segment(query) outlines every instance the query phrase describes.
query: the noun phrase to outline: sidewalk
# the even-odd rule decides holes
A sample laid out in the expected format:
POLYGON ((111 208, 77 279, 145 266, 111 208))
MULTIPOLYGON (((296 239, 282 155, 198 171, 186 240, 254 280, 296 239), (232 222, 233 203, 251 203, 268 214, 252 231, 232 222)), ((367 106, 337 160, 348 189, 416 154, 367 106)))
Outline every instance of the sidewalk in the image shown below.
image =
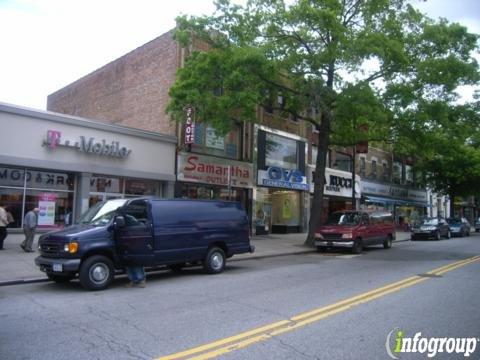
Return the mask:
MULTIPOLYGON (((24 238, 24 234, 9 234, 4 243, 4 250, 0 252, 0 286, 26 283, 44 281, 49 281, 44 273, 42 273, 34 263, 34 258, 39 256, 38 250, 32 253, 26 253, 19 247, 24 238)), ((227 261, 240 261, 248 259, 260 258, 316 252, 314 249, 303 246, 306 236, 305 232, 298 234, 277 234, 254 236, 251 243, 255 246, 255 254, 247 254, 237 255, 227 261)), ((396 232, 396 241, 404 241, 410 239, 410 234, 405 232, 396 232)), ((36 234, 33 249, 36 249, 39 235, 36 234)))

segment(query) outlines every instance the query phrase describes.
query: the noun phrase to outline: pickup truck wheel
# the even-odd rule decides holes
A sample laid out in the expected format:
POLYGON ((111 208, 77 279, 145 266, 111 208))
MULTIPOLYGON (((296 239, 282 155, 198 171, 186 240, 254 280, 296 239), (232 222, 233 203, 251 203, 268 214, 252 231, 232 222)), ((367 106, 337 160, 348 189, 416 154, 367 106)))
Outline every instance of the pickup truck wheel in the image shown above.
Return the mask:
POLYGON ((386 239, 383 243, 383 247, 386 249, 390 249, 392 246, 392 236, 390 235, 388 235, 386 239))
POLYGON ((80 282, 85 289, 92 290, 102 290, 106 288, 110 285, 113 280, 114 274, 114 267, 112 261, 107 257, 100 255, 95 255, 86 259, 82 264, 80 270, 79 276, 80 282))
POLYGON ((352 252, 355 254, 361 254, 363 247, 362 240, 360 238, 356 238, 358 239, 355 239, 352 249, 352 252))
POLYGON ((64 283, 68 282, 74 278, 74 275, 63 275, 47 272, 47 274, 46 274, 49 279, 57 283, 64 283))
POLYGON ((226 259, 224 251, 220 248, 216 247, 211 247, 208 251, 203 262, 203 266, 206 273, 212 274, 216 274, 221 272, 224 270, 225 266, 226 259))

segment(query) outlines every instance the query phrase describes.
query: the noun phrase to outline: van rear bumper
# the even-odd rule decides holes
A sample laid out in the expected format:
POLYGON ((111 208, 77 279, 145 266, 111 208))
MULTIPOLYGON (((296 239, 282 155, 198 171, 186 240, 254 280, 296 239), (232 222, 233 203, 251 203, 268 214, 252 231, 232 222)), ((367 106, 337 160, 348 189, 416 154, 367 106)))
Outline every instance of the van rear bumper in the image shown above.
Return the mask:
POLYGON ((354 241, 331 241, 319 240, 315 240, 315 246, 333 247, 343 247, 352 248, 354 244, 354 241))
POLYGON ((48 258, 41 256, 35 257, 35 264, 40 267, 40 270, 44 272, 72 273, 77 272, 80 267, 81 259, 72 259, 52 258, 48 258), (59 267, 61 271, 56 270, 59 267))

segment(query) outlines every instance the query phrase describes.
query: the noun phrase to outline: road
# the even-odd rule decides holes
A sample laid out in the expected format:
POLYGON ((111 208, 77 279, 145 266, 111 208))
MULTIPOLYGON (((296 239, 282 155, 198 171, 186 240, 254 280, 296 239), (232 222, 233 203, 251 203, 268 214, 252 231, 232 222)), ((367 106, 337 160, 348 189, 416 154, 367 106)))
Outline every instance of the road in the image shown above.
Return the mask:
MULTIPOLYGON (((393 249, 371 248, 356 257, 347 253, 309 254, 230 262, 225 272, 219 275, 204 275, 199 268, 187 269, 179 275, 166 271, 148 275, 147 288, 125 289, 126 279, 119 278, 110 289, 102 292, 87 292, 75 281, 69 284, 41 283, 0 287, 0 359, 116 359, 158 359, 173 353, 173 358, 276 359, 389 359, 387 347, 394 357, 405 359, 427 359, 427 353, 393 353, 398 330, 402 330, 406 339, 421 331, 421 338, 473 338, 475 349, 469 359, 480 359, 480 280, 480 235, 473 233, 471 237, 446 240, 395 243, 393 249), (388 333, 392 336, 386 347, 388 333)), ((447 354, 446 350, 434 359, 466 358, 461 354, 447 354)))

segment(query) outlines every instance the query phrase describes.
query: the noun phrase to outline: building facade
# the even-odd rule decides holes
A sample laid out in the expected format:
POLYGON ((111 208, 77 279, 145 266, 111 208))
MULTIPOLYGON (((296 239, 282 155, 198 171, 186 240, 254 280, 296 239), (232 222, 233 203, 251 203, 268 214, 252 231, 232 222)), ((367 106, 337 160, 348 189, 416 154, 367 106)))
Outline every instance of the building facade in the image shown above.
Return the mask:
MULTIPOLYGON (((172 37, 172 32, 168 32, 48 96, 48 110, 98 119, 107 123, 125 125, 144 130, 176 135, 179 140, 175 160, 176 182, 174 192, 175 197, 206 199, 227 199, 240 201, 246 209, 257 233, 306 231, 310 214, 312 173, 317 155, 315 129, 296 118, 284 118, 274 109, 282 106, 282 96, 272 97, 279 104, 267 104, 257 109, 257 125, 232 121, 232 129, 227 135, 218 136, 206 119, 197 119, 189 125, 172 123, 165 111, 169 100, 168 92, 175 79, 175 74, 192 50, 208 51, 208 46, 194 39, 190 48, 182 48, 172 37)), ((384 208, 394 212, 397 223, 401 226, 412 218, 427 214, 428 200, 426 190, 416 187, 411 164, 406 161, 395 159, 391 151, 370 147, 368 153, 356 155, 354 167, 352 150, 348 148, 332 148, 327 155, 326 183, 322 219, 334 210, 357 208, 384 208)))
POLYGON ((0 103, 0 143, 2 147, 0 158, 0 203, 9 208, 15 220, 9 227, 21 228, 25 213, 35 207, 39 207, 39 227, 47 229, 63 227, 67 217, 76 218, 89 207, 99 201, 113 198, 152 195, 163 197, 172 197, 174 192, 176 137, 119 126, 105 124, 82 118, 31 109, 0 103))

